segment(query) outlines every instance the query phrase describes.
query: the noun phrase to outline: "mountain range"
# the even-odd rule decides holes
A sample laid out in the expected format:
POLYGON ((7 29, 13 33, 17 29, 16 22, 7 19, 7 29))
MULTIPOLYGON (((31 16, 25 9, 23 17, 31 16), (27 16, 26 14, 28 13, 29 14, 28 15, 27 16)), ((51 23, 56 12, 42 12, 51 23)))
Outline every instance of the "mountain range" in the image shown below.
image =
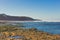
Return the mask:
POLYGON ((11 21, 35 21, 39 19, 34 19, 30 17, 24 16, 12 16, 4 14, 0 14, 0 20, 11 21))

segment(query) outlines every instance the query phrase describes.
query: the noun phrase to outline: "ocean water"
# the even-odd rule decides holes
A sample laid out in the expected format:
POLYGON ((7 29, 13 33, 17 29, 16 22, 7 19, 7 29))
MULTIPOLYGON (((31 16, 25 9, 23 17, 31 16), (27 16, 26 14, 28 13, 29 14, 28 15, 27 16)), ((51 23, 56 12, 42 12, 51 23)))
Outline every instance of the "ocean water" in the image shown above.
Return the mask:
MULTIPOLYGON (((36 28, 38 30, 46 32, 53 34, 60 34, 60 22, 9 22, 4 25, 8 24, 17 25, 20 27, 21 25, 22 24, 24 28, 36 28)), ((3 24, 4 24, 4 23, 3 22, 3 24)))
POLYGON ((53 34, 60 34, 60 22, 24 22, 22 23, 25 29, 26 28, 37 28, 37 30, 40 30, 46 32, 53 34))

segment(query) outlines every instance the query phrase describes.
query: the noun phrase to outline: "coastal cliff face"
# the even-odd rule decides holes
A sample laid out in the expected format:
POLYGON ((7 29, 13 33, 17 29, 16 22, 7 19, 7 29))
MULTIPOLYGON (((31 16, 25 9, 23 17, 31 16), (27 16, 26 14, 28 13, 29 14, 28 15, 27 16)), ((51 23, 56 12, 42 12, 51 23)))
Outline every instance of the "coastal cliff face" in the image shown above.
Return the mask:
POLYGON ((35 19, 29 17, 23 16, 11 16, 4 14, 0 14, 0 20, 4 20, 11 21, 34 21, 35 19))

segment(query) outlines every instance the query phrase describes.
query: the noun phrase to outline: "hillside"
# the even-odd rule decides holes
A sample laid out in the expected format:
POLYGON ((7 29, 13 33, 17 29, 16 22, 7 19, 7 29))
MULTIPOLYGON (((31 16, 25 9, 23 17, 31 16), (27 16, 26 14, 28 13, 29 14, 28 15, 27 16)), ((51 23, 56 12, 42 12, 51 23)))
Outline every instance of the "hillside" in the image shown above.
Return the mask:
POLYGON ((0 14, 0 20, 4 20, 11 21, 35 21, 35 19, 31 18, 32 17, 20 16, 12 16, 4 14, 0 14))

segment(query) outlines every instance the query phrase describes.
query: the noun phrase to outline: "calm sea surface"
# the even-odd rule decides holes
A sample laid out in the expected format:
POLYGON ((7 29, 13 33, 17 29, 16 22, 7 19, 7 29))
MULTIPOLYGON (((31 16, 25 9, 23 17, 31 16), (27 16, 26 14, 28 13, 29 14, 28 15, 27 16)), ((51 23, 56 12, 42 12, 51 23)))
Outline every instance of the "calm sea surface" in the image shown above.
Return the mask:
MULTIPOLYGON (((23 24, 24 28, 37 28, 39 30, 53 34, 60 34, 60 22, 13 22, 10 24, 15 24, 13 23, 19 24, 17 25, 23 24)), ((8 23, 7 22, 7 24, 8 24, 8 23)))
POLYGON ((52 34, 60 34, 60 22, 23 22, 24 27, 27 28, 37 28, 38 30, 42 30, 42 31, 51 33, 52 34))

